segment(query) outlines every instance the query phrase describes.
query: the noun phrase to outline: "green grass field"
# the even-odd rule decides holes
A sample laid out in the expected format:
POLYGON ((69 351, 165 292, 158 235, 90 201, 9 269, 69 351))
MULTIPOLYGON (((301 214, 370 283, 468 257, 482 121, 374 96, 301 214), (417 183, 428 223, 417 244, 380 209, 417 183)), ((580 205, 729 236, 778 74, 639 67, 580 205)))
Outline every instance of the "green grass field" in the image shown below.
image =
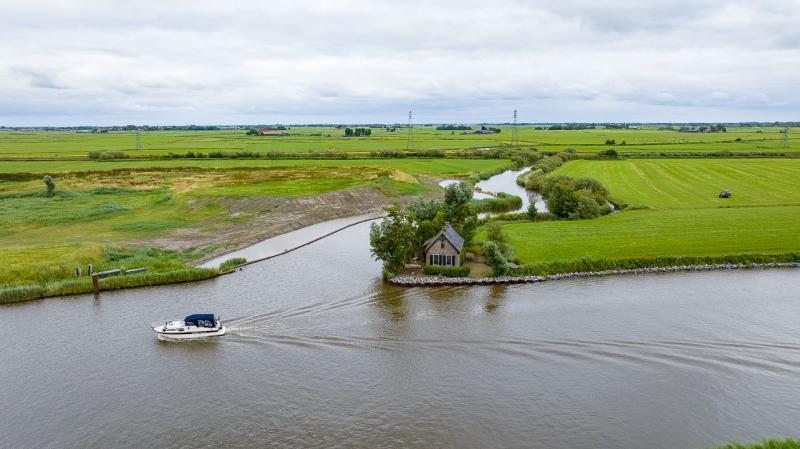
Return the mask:
POLYGON ((616 200, 635 206, 646 206, 660 209, 729 207, 779 205, 800 205, 800 160, 790 159, 760 159, 718 160, 714 159, 682 160, 656 160, 590 161, 580 160, 572 161, 553 172, 554 175, 565 175, 575 178, 589 176, 598 179, 607 186, 616 200), (719 199, 718 195, 722 189, 729 189, 733 194, 731 199, 719 199))
MULTIPOLYGON (((0 131, 0 158, 39 158, 86 157, 89 151, 123 151, 133 156, 161 155, 191 151, 206 153, 213 151, 244 151, 301 153, 320 152, 344 152, 361 155, 383 150, 404 151, 407 146, 407 130, 401 127, 392 133, 380 128, 373 129, 370 137, 343 137, 343 129, 300 127, 288 130, 289 136, 247 136, 243 130, 199 131, 149 131, 140 133, 141 150, 136 150, 136 136, 134 132, 82 133, 67 131, 0 131)), ((519 145, 535 146, 544 151, 557 151, 566 146, 573 146, 580 152, 598 152, 612 147, 624 152, 763 152, 800 151, 800 146, 792 140, 789 149, 782 148, 780 128, 729 128, 727 133, 690 134, 647 127, 637 130, 596 129, 592 130, 558 131, 537 130, 530 125, 518 127, 519 145), (615 140, 617 144, 613 146, 603 144, 608 139, 615 140)), ((414 127, 413 150, 452 150, 494 147, 511 143, 511 130, 509 126, 500 126, 502 133, 485 135, 464 135, 459 131, 440 131, 431 126, 414 127)))
POLYGON ((523 263, 551 262, 589 257, 593 259, 623 259, 674 256, 713 256, 751 254, 776 254, 800 251, 800 234, 797 227, 800 222, 800 206, 781 207, 751 207, 716 209, 640 210, 628 211, 591 220, 530 223, 509 223, 504 226, 509 242, 523 263))
POLYGON ((800 161, 781 159, 723 160, 690 160, 573 161, 552 173, 575 177, 588 176, 601 180, 610 190, 612 197, 621 202, 649 208, 642 210, 629 210, 596 219, 580 221, 528 222, 509 223, 504 226, 509 241, 522 263, 530 264, 559 261, 571 261, 583 258, 620 260, 676 256, 702 257, 707 256, 732 256, 746 254, 779 254, 800 251, 800 161), (730 188, 734 197, 725 201, 716 196, 722 188, 730 188))
MULTIPOLYGON (((219 234, 231 226, 244 225, 256 216, 270 214, 271 208, 291 198, 310 197, 335 191, 370 186, 389 198, 431 193, 430 183, 420 181, 420 175, 439 177, 463 176, 494 171, 511 165, 509 160, 405 159, 351 160, 175 160, 104 162, 82 161, 20 161, 0 163, 0 264, 5 267, 0 276, 0 303, 8 289, 21 285, 36 285, 35 292, 46 291, 60 293, 86 290, 88 283, 71 285, 74 268, 92 263, 96 269, 147 267, 152 275, 142 282, 174 279, 203 278, 207 273, 185 272, 186 264, 219 247, 182 247, 179 251, 149 252, 147 257, 141 256, 141 242, 162 239, 174 231, 192 228, 206 234, 219 234), (55 195, 47 197, 42 177, 47 172, 57 181, 55 195), (156 275, 166 270, 178 271, 177 277, 156 275), (134 254, 126 258, 110 257, 121 252, 134 254), (61 285, 69 283, 67 291, 61 285)), ((11 298, 25 297, 11 291, 11 298)))
POLYGON ((465 176, 480 172, 490 172, 510 165, 510 161, 498 159, 376 159, 350 160, 310 160, 306 159, 274 160, 213 159, 209 160, 185 159, 168 160, 116 161, 0 161, 0 173, 36 173, 47 174, 83 171, 99 171, 119 169, 164 168, 175 168, 192 167, 212 169, 238 168, 313 167, 339 168, 344 167, 374 167, 399 170, 412 175, 425 175, 438 177, 465 176))

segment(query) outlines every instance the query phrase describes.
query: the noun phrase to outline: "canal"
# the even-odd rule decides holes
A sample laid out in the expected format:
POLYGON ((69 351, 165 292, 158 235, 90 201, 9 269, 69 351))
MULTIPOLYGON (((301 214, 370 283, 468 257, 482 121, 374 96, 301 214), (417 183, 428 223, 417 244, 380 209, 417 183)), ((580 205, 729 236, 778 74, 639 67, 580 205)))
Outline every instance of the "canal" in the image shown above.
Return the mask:
POLYGON ((800 272, 790 269, 627 276, 571 280, 531 285, 402 289, 382 284, 379 264, 369 258, 368 223, 362 223, 280 257, 246 267, 243 271, 204 282, 42 300, 0 306, 0 327, 4 343, 0 348, 0 448, 82 447, 370 447, 698 448, 726 442, 796 435, 800 414, 800 272), (216 312, 230 328, 229 334, 214 342, 179 343, 159 341, 147 325, 194 312, 216 312))

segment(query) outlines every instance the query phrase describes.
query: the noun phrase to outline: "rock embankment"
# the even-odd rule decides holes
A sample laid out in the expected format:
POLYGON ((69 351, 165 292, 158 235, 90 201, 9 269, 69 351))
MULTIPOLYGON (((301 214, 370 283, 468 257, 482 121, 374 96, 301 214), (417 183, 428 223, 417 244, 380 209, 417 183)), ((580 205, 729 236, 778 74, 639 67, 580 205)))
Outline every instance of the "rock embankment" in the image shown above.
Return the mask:
POLYGON ((590 272, 576 272, 537 276, 538 275, 520 276, 503 276, 476 278, 462 277, 449 278, 445 277, 398 276, 388 279, 389 284, 401 286, 431 286, 454 285, 481 285, 527 283, 531 283, 587 277, 607 276, 612 275, 664 273, 674 272, 726 270, 761 268, 785 268, 789 267, 800 268, 800 262, 788 262, 790 263, 738 264, 690 265, 631 269, 609 270, 590 272))

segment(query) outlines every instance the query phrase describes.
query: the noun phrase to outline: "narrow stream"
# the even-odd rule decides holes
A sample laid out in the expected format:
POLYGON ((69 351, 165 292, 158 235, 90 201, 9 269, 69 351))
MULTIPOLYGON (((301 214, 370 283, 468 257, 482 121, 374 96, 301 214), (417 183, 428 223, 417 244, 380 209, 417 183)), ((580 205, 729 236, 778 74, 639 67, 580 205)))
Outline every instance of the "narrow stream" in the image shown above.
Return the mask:
MULTIPOLYGON (((529 205, 533 202, 536 206, 537 211, 542 212, 547 211, 546 204, 539 193, 529 192, 523 187, 519 186, 516 182, 517 177, 522 174, 530 171, 530 167, 517 170, 508 170, 476 184, 476 190, 472 197, 475 199, 482 199, 494 197, 490 193, 496 194, 501 192, 520 197, 522 200, 522 206, 518 209, 506 213, 515 213, 524 212, 528 210, 529 205)), ((443 187, 459 182, 459 180, 443 180, 438 184, 443 187)))

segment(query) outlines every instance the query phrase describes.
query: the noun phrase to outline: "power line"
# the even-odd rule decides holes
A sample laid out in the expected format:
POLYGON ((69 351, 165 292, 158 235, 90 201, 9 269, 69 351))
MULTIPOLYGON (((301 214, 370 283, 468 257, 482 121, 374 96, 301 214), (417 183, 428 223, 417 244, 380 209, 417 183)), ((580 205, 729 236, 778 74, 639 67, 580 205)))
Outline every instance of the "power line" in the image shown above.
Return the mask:
POLYGON ((413 111, 409 110, 408 117, 408 134, 406 150, 409 150, 413 148, 413 131, 412 116, 412 112, 413 111))
POLYGON ((141 150, 142 148, 141 142, 140 129, 137 128, 136 131, 135 135, 136 145, 136 150, 141 150))
POLYGON ((517 119, 517 112, 516 108, 513 112, 513 117, 512 134, 511 138, 512 142, 512 146, 517 146, 518 144, 518 140, 517 119))
POLYGON ((788 138, 789 133, 789 129, 790 128, 786 127, 783 130, 782 143, 782 147, 784 148, 788 148, 789 146, 789 136, 788 138))

